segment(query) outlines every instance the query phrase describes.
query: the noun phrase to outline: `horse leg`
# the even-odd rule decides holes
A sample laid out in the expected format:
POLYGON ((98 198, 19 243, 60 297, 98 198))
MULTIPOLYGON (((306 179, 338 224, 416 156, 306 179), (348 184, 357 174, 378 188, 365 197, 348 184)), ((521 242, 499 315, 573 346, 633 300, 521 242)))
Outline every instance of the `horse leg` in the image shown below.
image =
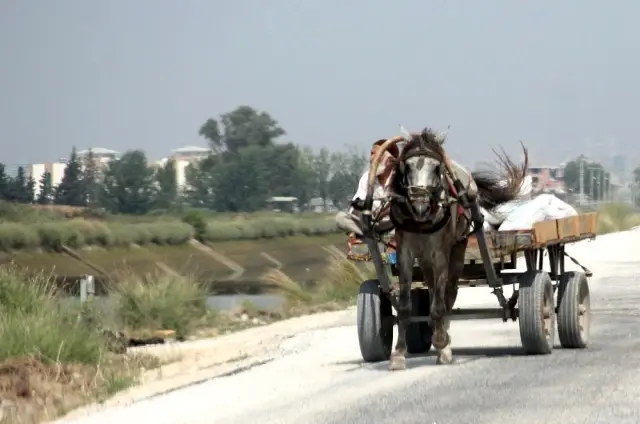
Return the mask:
POLYGON ((444 327, 446 314, 446 307, 445 296, 447 281, 446 271, 441 275, 436 277, 431 304, 431 309, 430 316, 433 322, 434 332, 433 331, 432 344, 437 350, 441 350, 449 344, 449 337, 444 327))
POLYGON ((451 345, 450 326, 451 315, 454 307, 458 292, 458 280, 462 275, 464 268, 464 259, 467 243, 467 238, 465 240, 453 246, 451 251, 449 267, 448 278, 444 296, 445 306, 445 314, 443 326, 448 335, 448 344, 438 352, 437 364, 449 364, 453 362, 453 357, 451 345))
POLYGON ((414 256, 410 247, 403 245, 402 235, 396 232, 398 262, 399 288, 397 312, 398 320, 398 336, 395 350, 391 355, 389 366, 389 370, 402 370, 406 369, 406 354, 407 350, 406 333, 410 322, 411 308, 411 299, 410 295, 412 280, 414 261, 414 256))

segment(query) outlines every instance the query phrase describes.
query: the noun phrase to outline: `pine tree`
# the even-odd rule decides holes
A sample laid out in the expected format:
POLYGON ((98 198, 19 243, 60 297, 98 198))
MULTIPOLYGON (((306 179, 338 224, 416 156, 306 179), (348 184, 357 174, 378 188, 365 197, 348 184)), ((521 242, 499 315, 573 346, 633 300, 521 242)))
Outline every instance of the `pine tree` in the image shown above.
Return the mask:
POLYGON ((73 147, 70 158, 64 171, 63 177, 55 192, 55 196, 54 201, 56 204, 72 206, 86 206, 86 201, 83 184, 82 183, 82 165, 80 160, 77 155, 76 148, 73 147))
POLYGON ((92 151, 90 149, 84 160, 84 166, 82 172, 82 184, 85 203, 88 206, 96 206, 99 199, 99 193, 100 173, 95 161, 95 157, 92 151))
POLYGON ((0 200, 7 200, 7 198, 9 187, 10 180, 7 174, 6 173, 5 165, 1 163, 0 164, 0 200))
POLYGON ((39 182, 39 191, 37 201, 37 203, 42 204, 48 204, 52 203, 53 199, 54 190, 53 190, 51 173, 49 171, 45 171, 41 178, 39 182))

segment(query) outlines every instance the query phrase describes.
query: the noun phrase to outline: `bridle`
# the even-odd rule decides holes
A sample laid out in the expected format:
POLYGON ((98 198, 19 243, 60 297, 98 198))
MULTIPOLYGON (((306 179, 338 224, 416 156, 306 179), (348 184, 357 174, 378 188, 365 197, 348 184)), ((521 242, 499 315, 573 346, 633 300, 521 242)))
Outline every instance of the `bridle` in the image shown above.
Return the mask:
MULTIPOLYGON (((443 163, 439 162, 434 171, 438 178, 438 184, 430 187, 410 185, 407 175, 407 167, 405 163, 406 160, 415 157, 437 159, 430 150, 422 147, 415 149, 400 157, 397 164, 398 170, 401 178, 398 183, 408 198, 412 202, 421 202, 428 203, 432 214, 437 213, 440 208, 446 206, 442 200, 450 196, 443 196, 445 190, 447 179, 445 167, 443 163)), ((409 207, 413 218, 418 220, 413 208, 409 207)))

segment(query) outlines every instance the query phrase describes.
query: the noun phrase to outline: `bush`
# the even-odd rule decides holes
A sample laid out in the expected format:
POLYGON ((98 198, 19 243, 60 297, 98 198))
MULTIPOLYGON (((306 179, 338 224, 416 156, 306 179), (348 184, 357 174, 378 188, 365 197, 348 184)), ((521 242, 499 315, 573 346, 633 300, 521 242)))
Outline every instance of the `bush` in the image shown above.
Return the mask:
POLYGON ((220 241, 284 237, 296 235, 305 235, 312 236, 339 232, 336 226, 334 216, 330 215, 305 214, 297 215, 279 213, 275 214, 260 214, 233 217, 233 218, 209 220, 204 237, 205 241, 220 241))
POLYGON ((104 349, 104 344, 97 331, 78 319, 78 315, 74 310, 63 305, 51 281, 41 275, 30 275, 11 266, 0 267, 0 338, 0 362, 15 357, 34 357, 43 363, 76 363, 96 365, 100 362, 104 349))
POLYGON ((598 208, 598 223, 597 230, 598 234, 604 234, 619 231, 625 231, 630 229, 637 225, 640 225, 640 213, 635 210, 631 205, 620 203, 608 203, 598 208))
POLYGON ((74 248, 90 245, 96 245, 105 247, 154 244, 163 245, 177 245, 187 243, 194 235, 194 230, 191 225, 177 221, 167 221, 147 222, 135 224, 109 223, 80 219, 66 221, 50 222, 35 224, 25 224, 5 222, 0 224, 0 249, 5 251, 39 247, 55 250, 59 250, 63 246, 74 248))
POLYGON ((145 332, 159 330, 176 330, 176 337, 184 337, 199 326, 208 315, 207 293, 202 285, 191 279, 157 274, 141 278, 132 275, 122 280, 111 288, 111 292, 117 300, 116 313, 119 321, 125 328, 140 332, 145 332))

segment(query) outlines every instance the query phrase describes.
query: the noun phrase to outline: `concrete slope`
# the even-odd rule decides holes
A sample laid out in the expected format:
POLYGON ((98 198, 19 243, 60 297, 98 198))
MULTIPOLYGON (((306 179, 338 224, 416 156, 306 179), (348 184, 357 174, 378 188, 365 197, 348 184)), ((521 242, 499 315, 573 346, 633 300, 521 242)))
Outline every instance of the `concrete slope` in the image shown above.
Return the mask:
MULTIPOLYGON (((591 267, 596 276, 591 280, 593 317, 590 347, 582 352, 558 348, 548 356, 521 356, 517 323, 503 323, 497 320, 453 321, 451 331, 456 361, 452 366, 436 366, 432 355, 409 358, 407 371, 389 373, 387 363, 365 364, 361 362, 355 327, 355 313, 346 314, 332 327, 303 332, 280 342, 278 349, 265 358, 262 365, 229 374, 127 406, 112 408, 71 421, 85 424, 151 422, 155 424, 201 423, 234 424, 260 423, 265 424, 394 423, 438 424, 509 423, 535 424, 544 423, 640 423, 640 248, 640 232, 635 231, 604 236, 593 242, 576 244, 569 252, 591 267)), ((462 289, 458 306, 496 304, 487 289, 462 289)))

